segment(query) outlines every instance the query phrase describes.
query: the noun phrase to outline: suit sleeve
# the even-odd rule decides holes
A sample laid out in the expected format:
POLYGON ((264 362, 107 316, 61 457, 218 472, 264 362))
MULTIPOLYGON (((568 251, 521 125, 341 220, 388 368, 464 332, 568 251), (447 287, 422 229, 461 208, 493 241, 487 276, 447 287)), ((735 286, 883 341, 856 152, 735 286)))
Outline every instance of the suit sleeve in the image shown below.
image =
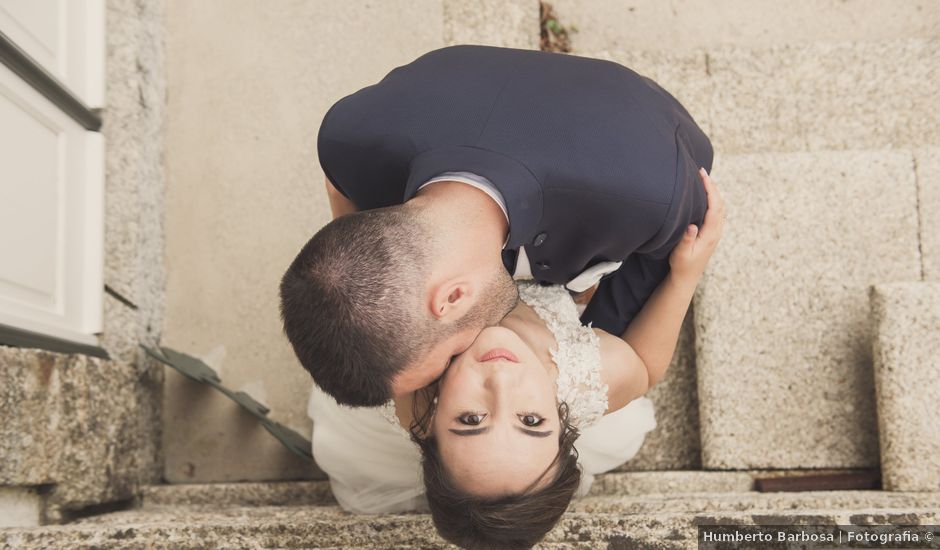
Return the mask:
POLYGON ((600 281, 599 286, 581 317, 582 323, 589 323, 618 337, 622 334, 670 270, 669 259, 672 251, 682 238, 686 227, 692 223, 701 226, 707 207, 707 197, 698 170, 699 166, 711 171, 713 152, 709 140, 690 119, 689 125, 681 124, 676 130, 677 153, 676 187, 673 200, 663 225, 653 238, 638 251, 628 256, 617 271, 600 281))
POLYGON ((325 176, 340 193, 349 200, 350 196, 343 188, 343 184, 337 180, 336 176, 332 174, 330 158, 333 152, 332 147, 328 146, 329 141, 332 135, 332 129, 329 123, 330 115, 339 103, 337 100, 328 110, 324 116, 318 131, 316 145, 318 161, 325 176))

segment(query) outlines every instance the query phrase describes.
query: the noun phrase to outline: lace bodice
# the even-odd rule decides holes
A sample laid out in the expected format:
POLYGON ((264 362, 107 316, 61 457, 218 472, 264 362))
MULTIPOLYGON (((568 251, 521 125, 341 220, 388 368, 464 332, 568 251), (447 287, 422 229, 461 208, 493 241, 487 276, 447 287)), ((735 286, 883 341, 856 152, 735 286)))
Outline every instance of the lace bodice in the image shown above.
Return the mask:
MULTIPOLYGON (((562 286, 543 286, 533 282, 518 282, 520 298, 531 307, 544 322, 555 338, 557 346, 549 350, 558 370, 557 383, 557 400, 568 405, 570 423, 582 429, 601 420, 608 405, 607 396, 608 388, 601 378, 601 361, 599 339, 590 327, 581 324, 576 306, 569 294, 562 286)), ((401 425, 397 416, 394 401, 390 400, 379 408, 383 417, 398 428, 403 435, 410 435, 401 425)))
POLYGON ((583 428, 595 423, 603 417, 608 405, 607 396, 608 388, 601 378, 601 359, 599 338, 590 327, 581 324, 576 306, 565 288, 557 285, 543 286, 531 281, 518 284, 520 298, 533 309, 544 322, 556 340, 556 347, 549 350, 558 370, 557 383, 557 400, 568 405, 570 422, 577 426, 583 428))

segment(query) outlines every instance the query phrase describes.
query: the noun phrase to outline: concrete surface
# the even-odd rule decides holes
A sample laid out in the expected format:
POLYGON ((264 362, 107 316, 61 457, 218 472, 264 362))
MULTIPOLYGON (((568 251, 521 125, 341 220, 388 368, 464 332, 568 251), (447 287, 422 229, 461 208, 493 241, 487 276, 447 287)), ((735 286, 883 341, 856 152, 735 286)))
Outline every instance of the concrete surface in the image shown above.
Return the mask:
POLYGON ((910 151, 874 151, 737 155, 722 156, 716 163, 715 180, 727 204, 724 234, 695 292, 694 307, 703 466, 710 469, 862 467, 878 464, 868 294, 870 284, 900 280, 917 280, 920 275, 915 179, 910 151))
POLYGON ((667 2, 660 0, 553 0, 552 4, 561 24, 569 28, 573 25, 578 31, 570 35, 575 52, 606 50, 658 50, 681 51, 712 48, 731 44, 746 48, 761 48, 783 44, 851 41, 855 42, 880 41, 901 38, 936 36, 940 23, 940 7, 932 0, 887 1, 883 0, 793 0, 786 2, 771 0, 674 0, 667 2))
POLYGON ((539 49, 539 0, 443 0, 443 37, 445 45, 460 44, 483 44, 495 46, 530 49, 539 49))
MULTIPOLYGON (((165 375, 165 405, 163 443, 165 458, 164 478, 175 483, 218 481, 222 482, 267 479, 318 479, 324 476, 313 462, 305 460, 292 453, 264 429, 255 417, 243 410, 234 402, 207 385, 194 382, 167 367, 165 375)), ((222 376, 224 386, 238 390, 230 382, 230 377, 222 376)), ((249 393, 255 397, 259 395, 256 384, 254 391, 249 387, 249 393)), ((309 439, 310 431, 302 431, 303 435, 309 439)))
POLYGON ((916 149, 914 155, 918 186, 918 201, 923 275, 922 279, 930 281, 940 281, 940 147, 916 149))
POLYGON ((903 491, 940 491, 940 362, 940 282, 911 282, 907 283, 886 283, 873 286, 871 290, 871 313, 875 334, 873 350, 883 485, 885 489, 903 491))

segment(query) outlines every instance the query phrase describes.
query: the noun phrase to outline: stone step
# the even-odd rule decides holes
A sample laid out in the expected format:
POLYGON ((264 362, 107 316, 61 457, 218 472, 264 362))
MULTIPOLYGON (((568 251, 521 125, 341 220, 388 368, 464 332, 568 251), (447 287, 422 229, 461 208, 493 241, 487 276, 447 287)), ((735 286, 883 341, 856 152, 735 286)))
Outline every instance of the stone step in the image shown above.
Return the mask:
MULTIPOLYGON (((166 484, 143 486, 137 503, 143 508, 201 506, 225 507, 246 506, 335 506, 328 481, 286 481, 280 482, 214 483, 208 484, 166 484)), ((613 472, 596 476, 588 496, 592 498, 613 497, 619 498, 677 494, 751 494, 755 479, 784 476, 849 473, 858 473, 851 470, 819 470, 805 471, 781 470, 719 471, 686 470, 682 471, 659 471, 613 472)))
MULTIPOLYGON (((105 550, 132 547, 193 549, 198 548, 375 548, 402 547, 447 548, 435 533, 428 514, 361 516, 346 514, 335 506, 315 506, 217 505, 225 502, 184 505, 155 503, 142 508, 85 518, 68 525, 0 530, 0 548, 65 548, 105 550)), ((750 525, 797 525, 935 524, 940 522, 940 493, 894 493, 878 491, 830 491, 780 494, 742 493, 695 493, 664 495, 587 497, 573 503, 571 510, 539 547, 592 548, 600 546, 615 548, 695 548, 697 525, 735 524, 750 525)))
POLYGON ((723 155, 716 161, 716 182, 726 202, 726 222, 721 242, 711 259, 694 297, 696 359, 704 468, 721 469, 780 468, 865 468, 879 464, 872 357, 873 340, 869 294, 870 286, 888 281, 920 281, 923 256, 919 247, 918 186, 914 151, 886 150, 723 155))
POLYGON ((886 489, 908 491, 940 489, 940 381, 936 374, 940 371, 940 281, 936 282, 888 283, 873 286, 871 294, 872 320, 877 332, 873 353, 874 359, 883 484, 886 489))
POLYGON ((871 490, 867 491, 834 491, 721 493, 699 492, 621 496, 613 495, 589 496, 572 501, 569 510, 573 512, 633 515, 652 515, 678 513, 733 512, 822 509, 859 510, 873 507, 889 509, 925 509, 940 511, 940 492, 896 492, 871 490))
POLYGON ((328 481, 285 481, 281 482, 214 483, 198 484, 173 484, 151 485, 142 488, 139 500, 142 507, 176 506, 199 506, 203 505, 224 506, 312 506, 335 505, 328 481))
POLYGON ((574 53, 619 62, 657 81, 680 100, 710 136, 717 152, 728 153, 898 148, 940 145, 940 112, 934 107, 940 103, 940 38, 911 38, 861 42, 813 43, 751 48, 728 45, 676 53, 638 49, 592 49, 574 53))

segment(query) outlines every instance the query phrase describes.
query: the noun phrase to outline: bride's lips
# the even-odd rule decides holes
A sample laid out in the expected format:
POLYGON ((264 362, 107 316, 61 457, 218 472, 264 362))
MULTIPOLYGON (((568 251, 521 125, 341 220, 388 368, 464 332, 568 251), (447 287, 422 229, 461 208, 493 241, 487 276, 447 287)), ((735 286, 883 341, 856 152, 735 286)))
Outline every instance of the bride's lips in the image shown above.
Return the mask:
POLYGON ((510 351, 504 348, 495 348, 486 352, 479 360, 481 362, 485 362, 503 359, 516 363, 519 362, 518 358, 510 351))

